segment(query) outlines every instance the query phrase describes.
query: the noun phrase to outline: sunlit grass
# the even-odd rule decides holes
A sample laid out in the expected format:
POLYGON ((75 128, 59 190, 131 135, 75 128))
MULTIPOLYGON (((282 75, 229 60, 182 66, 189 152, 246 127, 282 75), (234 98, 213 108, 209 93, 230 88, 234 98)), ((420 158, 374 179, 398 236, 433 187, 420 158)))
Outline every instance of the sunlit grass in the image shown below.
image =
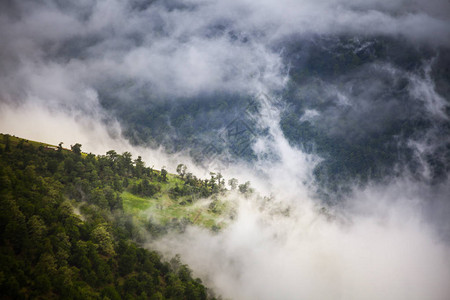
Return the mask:
MULTIPOLYGON (((152 183, 160 186, 160 191, 152 197, 141 197, 126 191, 122 192, 122 197, 125 211, 132 214, 140 220, 145 220, 150 218, 164 224, 175 221, 188 220, 189 223, 206 228, 215 228, 224 226, 224 222, 218 223, 218 217, 226 210, 227 206, 225 202, 217 201, 214 212, 209 206, 212 199, 202 200, 195 200, 192 195, 178 197, 174 200, 170 195, 170 190, 176 186, 184 184, 183 180, 172 174, 168 174, 168 182, 163 182, 153 181, 152 183)), ((130 184, 138 183, 138 181, 132 181, 130 184)))

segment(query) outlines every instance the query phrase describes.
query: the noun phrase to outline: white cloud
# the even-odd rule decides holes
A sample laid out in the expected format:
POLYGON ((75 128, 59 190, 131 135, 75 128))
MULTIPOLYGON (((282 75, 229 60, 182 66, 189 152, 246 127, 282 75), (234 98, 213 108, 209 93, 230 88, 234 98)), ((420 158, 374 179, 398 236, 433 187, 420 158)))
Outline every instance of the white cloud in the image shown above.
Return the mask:
MULTIPOLYGON (((55 144, 64 141, 66 146, 78 142, 83 145, 83 150, 101 153, 112 148, 147 157, 148 162, 157 161, 156 167, 175 165, 176 160, 190 161, 183 156, 167 157, 162 149, 155 151, 133 147, 119 137, 121 128, 99 105, 98 90, 119 83, 126 83, 162 96, 192 96, 205 91, 229 91, 247 93, 269 92, 284 86, 286 71, 279 53, 274 50, 279 42, 294 35, 301 36, 342 33, 369 35, 403 36, 412 43, 449 46, 450 35, 448 1, 319 1, 308 0, 218 1, 158 1, 144 10, 132 9, 132 4, 114 0, 99 0, 93 5, 86 1, 57 5, 50 1, 38 3, 23 1, 18 10, 0 14, 0 39, 5 42, 0 47, 0 131, 55 144)), ((269 128, 269 137, 258 140, 255 149, 260 159, 251 171, 240 165, 231 166, 223 174, 251 180, 253 185, 265 193, 276 195, 275 199, 261 208, 257 200, 238 198, 239 212, 237 220, 221 233, 215 235, 192 227, 185 234, 156 245, 169 253, 179 252, 187 263, 223 295, 238 299, 447 299, 450 294, 449 246, 435 231, 436 227, 421 211, 433 194, 423 192, 423 187, 412 181, 382 185, 359 190, 348 202, 346 213, 336 212, 336 219, 320 211, 312 189, 313 181, 311 171, 319 158, 303 153, 289 144, 280 130, 278 113, 269 101, 260 123, 269 128), (291 207, 287 215, 272 210, 273 206, 291 207), (267 153, 275 154, 278 160, 264 160, 267 153)), ((425 77, 417 77, 417 88, 410 90, 412 95, 426 98, 429 113, 440 115, 445 106, 425 77)), ((127 99, 135 98, 134 90, 124 91, 114 86, 127 99)), ((343 96, 337 101, 346 106, 351 99, 343 96)), ((366 104, 361 104, 360 112, 370 112, 366 104)), ((311 111, 304 116, 315 117, 311 111)), ((449 194, 445 189, 441 197, 449 194)))
MULTIPOLYGON (((194 269, 195 275, 200 276, 221 295, 234 299, 390 299, 446 299, 450 293, 447 283, 450 278, 450 258, 448 245, 441 243, 433 228, 423 219, 417 206, 422 200, 410 195, 406 196, 393 185, 387 188, 383 186, 362 191, 349 201, 357 207, 358 213, 346 211, 345 223, 321 213, 309 200, 290 195, 295 199, 290 207, 289 216, 275 213, 268 207, 262 209, 255 200, 240 200, 238 219, 218 235, 196 228, 190 228, 182 235, 169 236, 153 245, 170 255, 180 253, 183 259, 194 269), (397 199, 396 195, 401 195, 403 199, 397 199)), ((415 190, 410 182, 400 187, 415 190)))

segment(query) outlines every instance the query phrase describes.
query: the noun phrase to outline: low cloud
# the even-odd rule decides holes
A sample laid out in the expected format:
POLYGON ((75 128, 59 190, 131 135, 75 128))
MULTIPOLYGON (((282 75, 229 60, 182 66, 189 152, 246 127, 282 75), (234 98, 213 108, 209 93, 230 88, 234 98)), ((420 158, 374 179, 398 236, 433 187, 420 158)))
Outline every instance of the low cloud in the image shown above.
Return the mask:
MULTIPOLYGON (((281 92, 286 86, 291 63, 283 57, 287 41, 309 42, 316 36, 353 35, 365 38, 399 39, 412 48, 446 49, 450 46, 449 1, 316 1, 308 0, 220 1, 120 1, 114 0, 82 1, 9 1, 0 3, 0 39, 7 42, 0 44, 0 131, 54 144, 61 142, 66 146, 81 142, 84 151, 98 153, 113 149, 119 152, 129 151, 158 168, 165 166, 172 172, 178 162, 183 162, 199 176, 206 174, 205 168, 198 167, 183 152, 168 157, 162 147, 154 150, 133 146, 122 137, 122 126, 107 106, 101 95, 114 95, 125 105, 138 101, 193 99, 204 93, 223 92, 254 96, 263 107, 256 116, 258 125, 266 130, 266 135, 257 137, 253 147, 256 158, 253 164, 236 162, 221 170, 226 178, 237 177, 242 182, 250 180, 254 188, 268 198, 229 196, 238 206, 237 219, 221 232, 215 234, 191 226, 183 235, 171 235, 151 244, 169 255, 180 253, 183 260, 217 292, 232 299, 448 299, 450 276, 448 201, 447 178, 438 184, 433 183, 424 166, 419 177, 404 173, 395 178, 387 177, 375 183, 355 187, 335 206, 326 206, 316 193, 317 183, 312 171, 323 158, 302 151, 287 140, 280 126, 282 109, 287 109, 281 92), (271 96, 257 98, 262 92, 271 96)), ((425 139, 412 135, 409 144, 426 167, 430 157, 448 145, 442 137, 448 118, 448 100, 438 93, 429 69, 421 67, 398 68, 385 62, 374 62, 332 80, 309 86, 311 93, 304 101, 331 100, 335 102, 324 109, 314 109, 319 101, 297 116, 332 135, 352 141, 383 129, 387 121, 408 119, 415 114, 424 115, 428 123, 425 139), (389 90, 394 84, 402 85, 400 76, 408 82, 399 95, 389 90)))
MULTIPOLYGON (((446 1, 420 2, 393 1, 389 4, 379 1, 362 2, 334 1, 317 2, 308 0, 300 1, 285 0, 281 1, 193 1, 183 2, 175 1, 161 2, 103 0, 94 2, 69 2, 62 4, 57 1, 40 2, 24 1, 19 4, 3 4, 4 11, 0 16, 0 37, 7 42, 0 47, 2 70, 1 74, 2 101, 21 101, 47 89, 78 90, 80 86, 99 91, 110 81, 123 83, 118 87, 131 86, 129 98, 144 90, 161 97, 194 95, 207 91, 229 91, 247 93, 259 93, 262 87, 274 89, 282 87, 286 70, 277 51, 278 43, 292 36, 299 36, 341 34, 403 36, 411 41, 436 45, 443 45, 450 40, 449 19, 449 5, 446 1), (36 82, 36 77, 41 78, 41 82, 36 82)), ((56 97, 63 102, 84 102, 57 92, 56 97)))
POLYGON ((235 299, 331 299, 446 299, 450 293, 447 283, 450 278, 450 247, 437 232, 435 226, 430 224, 422 212, 422 206, 426 206, 428 199, 411 195, 419 191, 413 182, 393 183, 387 186, 372 187, 358 192, 348 200, 345 212, 321 210, 312 199, 297 197, 306 193, 300 191, 290 199, 280 199, 276 196, 274 202, 262 205, 255 199, 233 199, 239 203, 237 219, 220 233, 213 233, 194 227, 190 228, 182 235, 168 236, 152 245, 169 255, 177 253, 192 267, 196 276, 201 276, 209 285, 226 298, 235 299), (292 203, 289 208, 279 211, 277 201, 292 203))
POLYGON ((238 167, 242 177, 254 178, 257 190, 269 197, 264 198, 258 194, 248 197, 232 193, 228 195, 228 200, 236 205, 237 217, 229 226, 217 233, 191 226, 181 234, 170 234, 150 244, 169 256, 179 254, 208 285, 225 298, 236 299, 404 299, 447 299, 450 293, 447 283, 450 279, 450 242, 448 234, 449 223, 445 216, 450 207, 448 201, 442 200, 448 192, 444 184, 432 186, 405 175, 379 183, 370 183, 364 187, 358 186, 335 206, 328 206, 320 202, 314 191, 314 180, 310 173, 319 159, 289 145, 279 129, 276 110, 260 120, 270 128, 270 137, 256 143, 257 151, 275 151, 278 159, 273 161, 261 160, 250 170, 240 165, 232 166, 223 173, 229 175, 238 167))

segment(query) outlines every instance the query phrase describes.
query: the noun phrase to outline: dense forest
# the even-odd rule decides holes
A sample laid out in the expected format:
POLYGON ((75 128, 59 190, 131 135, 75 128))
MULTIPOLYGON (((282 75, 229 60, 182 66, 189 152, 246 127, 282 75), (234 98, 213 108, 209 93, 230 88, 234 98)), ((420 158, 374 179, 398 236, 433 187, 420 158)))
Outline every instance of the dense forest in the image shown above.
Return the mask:
MULTIPOLYGON (((114 150, 98 156, 81 152, 81 144, 72 145, 70 150, 62 147, 62 142, 58 147, 29 141, 6 135, 0 135, 0 294, 3 299, 214 299, 213 293, 204 286, 199 278, 194 279, 188 266, 180 262, 179 256, 165 262, 157 252, 145 249, 137 245, 134 225, 131 216, 124 212, 121 194, 126 190, 137 195, 146 196, 154 195, 170 175, 186 183, 173 189, 170 195, 175 198, 186 193, 207 197, 222 190, 224 181, 201 180, 186 171, 185 165, 178 166, 179 175, 171 175, 165 170, 157 171, 145 166, 140 156, 134 161, 130 153, 117 154, 114 150)), ((148 224, 148 228, 156 228, 148 224)))

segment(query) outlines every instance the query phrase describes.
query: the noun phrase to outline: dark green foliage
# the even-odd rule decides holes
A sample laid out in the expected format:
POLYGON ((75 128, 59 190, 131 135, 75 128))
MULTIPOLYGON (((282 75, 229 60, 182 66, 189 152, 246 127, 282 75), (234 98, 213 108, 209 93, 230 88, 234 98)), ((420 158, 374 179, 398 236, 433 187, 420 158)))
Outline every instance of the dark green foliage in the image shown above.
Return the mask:
POLYGON ((155 195, 160 189, 158 185, 153 184, 148 181, 148 179, 143 179, 141 182, 133 184, 130 190, 133 194, 145 197, 151 197, 155 195))
POLYGON ((162 169, 160 173, 160 179, 161 181, 166 182, 167 180, 167 171, 164 169, 162 169))
POLYGON ((82 145, 78 143, 74 144, 76 145, 71 146, 71 148, 72 152, 76 154, 77 155, 81 155, 81 147, 82 145))
POLYGON ((75 144, 70 151, 61 148, 35 147, 31 143, 4 135, 0 140, 0 224, 0 299, 54 298, 58 299, 208 299, 206 289, 199 280, 194 280, 189 269, 184 265, 175 270, 170 264, 162 262, 159 253, 141 248, 131 241, 131 236, 118 220, 126 218, 123 212, 120 194, 128 180, 139 180, 143 195, 153 194, 157 189, 150 181, 152 171, 144 166, 140 158, 133 163, 130 153, 125 152, 122 156, 111 150, 104 156, 85 155, 81 153, 81 144, 75 144), (84 218, 74 212, 74 205, 79 207, 84 218), (135 178, 139 174, 144 177, 135 178))

